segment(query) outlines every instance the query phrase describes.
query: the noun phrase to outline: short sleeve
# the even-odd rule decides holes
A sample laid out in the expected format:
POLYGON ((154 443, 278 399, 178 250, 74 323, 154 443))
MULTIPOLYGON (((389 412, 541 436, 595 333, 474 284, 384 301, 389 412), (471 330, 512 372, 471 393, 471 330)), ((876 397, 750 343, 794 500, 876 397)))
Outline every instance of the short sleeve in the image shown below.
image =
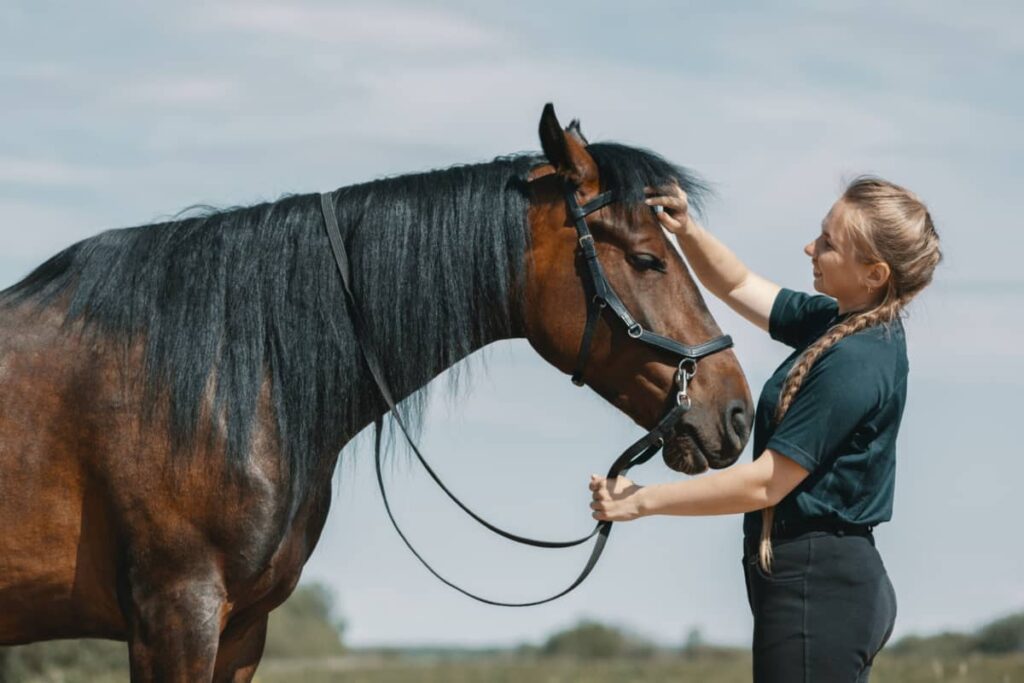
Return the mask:
POLYGON ((822 295, 813 295, 782 287, 773 303, 769 318, 769 333, 772 338, 794 348, 802 348, 821 335, 838 312, 838 304, 833 298, 822 295))
POLYGON ((877 409, 880 400, 878 384, 865 375, 870 374, 860 353, 850 347, 840 344, 825 352, 811 368, 786 413, 765 446, 790 458, 809 471, 813 471, 840 451, 860 425, 877 409))

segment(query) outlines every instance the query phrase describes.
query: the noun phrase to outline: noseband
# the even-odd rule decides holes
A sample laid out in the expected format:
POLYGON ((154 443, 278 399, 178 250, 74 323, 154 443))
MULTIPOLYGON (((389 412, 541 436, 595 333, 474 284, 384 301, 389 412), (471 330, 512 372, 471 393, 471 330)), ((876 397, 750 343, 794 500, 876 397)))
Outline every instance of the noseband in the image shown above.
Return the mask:
MULTIPOLYGON (((613 193, 604 192, 582 206, 578 205, 574 188, 567 188, 566 195, 569 216, 573 219, 578 235, 579 252, 587 262, 586 286, 590 297, 586 322, 572 380, 577 386, 583 386, 583 376, 597 322, 604 310, 610 310, 623 325, 629 337, 679 358, 675 376, 676 394, 674 405, 650 432, 626 449, 613 463, 607 474, 608 479, 623 475, 634 466, 646 462, 663 447, 674 426, 690 408, 689 383, 696 374, 698 360, 732 346, 732 339, 727 334, 696 346, 690 346, 650 331, 634 319, 605 276, 585 217, 615 201, 613 193)), ((545 599, 518 603, 497 601, 473 594, 442 576, 421 556, 401 530, 391 510, 384 485, 381 463, 382 416, 375 421, 375 462, 377 479, 388 517, 401 539, 418 560, 440 581, 470 598, 486 604, 509 607, 523 607, 543 604, 564 596, 582 583, 592 571, 603 551, 612 525, 610 521, 599 521, 588 535, 569 541, 549 541, 526 538, 506 531, 489 523, 466 506, 448 489, 427 462, 413 440, 400 414, 375 352, 365 341, 364 326, 351 286, 348 256, 337 223, 332 193, 322 193, 321 206, 332 252, 342 280, 343 289, 357 342, 376 385, 411 448, 429 475, 449 498, 473 519, 489 530, 513 542, 543 548, 566 548, 579 545, 597 536, 592 552, 580 574, 566 589, 545 599)))

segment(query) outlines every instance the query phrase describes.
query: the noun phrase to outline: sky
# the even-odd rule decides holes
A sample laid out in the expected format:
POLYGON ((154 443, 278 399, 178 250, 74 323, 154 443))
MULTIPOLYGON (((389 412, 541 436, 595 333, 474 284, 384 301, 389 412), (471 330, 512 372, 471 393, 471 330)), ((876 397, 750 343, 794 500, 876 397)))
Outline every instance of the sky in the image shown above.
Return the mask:
MULTIPOLYGON (((1024 10, 1016 2, 762 3, 444 2, 3 3, 0 11, 0 288, 12 284, 59 248, 105 229, 151 223, 193 204, 240 205, 538 148, 537 125, 544 102, 553 102, 563 122, 579 117, 586 137, 643 146, 702 173, 717 190, 703 220, 754 271, 784 286, 811 291, 811 266, 802 251, 847 180, 861 173, 875 173, 913 189, 930 207, 946 255, 932 286, 911 304, 906 322, 910 367, 908 401, 898 442, 895 516, 875 536, 900 601, 895 636, 970 628, 1024 606, 1024 553, 1016 523, 1024 463, 1019 438, 1019 400, 1024 384, 1021 188, 1024 184, 1024 97, 1018 83, 1024 68, 1024 10)), ((680 644, 692 627, 714 642, 748 644, 752 627, 740 564, 740 517, 650 518, 616 526, 602 562, 584 587, 551 605, 513 611, 476 604, 438 583, 411 556, 388 525, 374 482, 370 441, 361 436, 343 451, 329 521, 302 578, 331 587, 351 645, 500 645, 535 642, 585 616, 619 625, 666 644, 680 644)), ((591 391, 577 389, 521 340, 499 343, 468 359, 464 391, 452 393, 444 376, 434 381, 421 444, 444 479, 467 503, 498 524, 531 536, 573 537, 590 528, 588 482, 642 431, 591 391)), ((497 599, 529 599, 557 592, 575 576, 588 550, 538 551, 493 538, 460 515, 416 467, 400 458, 388 473, 397 514, 425 555, 454 580, 497 599)), ((754 395, 788 351, 709 296, 709 307, 735 347, 754 395)), ((632 474, 642 484, 679 478, 656 459, 632 474)))

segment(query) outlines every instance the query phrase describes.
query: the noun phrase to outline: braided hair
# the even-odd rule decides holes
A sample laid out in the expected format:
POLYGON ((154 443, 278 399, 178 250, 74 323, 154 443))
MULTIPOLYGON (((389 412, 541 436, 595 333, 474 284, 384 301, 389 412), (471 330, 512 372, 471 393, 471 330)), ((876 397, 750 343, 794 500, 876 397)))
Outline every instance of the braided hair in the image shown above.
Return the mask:
MULTIPOLYGON (((938 236, 928 210, 918 197, 902 187, 873 176, 860 176, 848 185, 841 198, 850 210, 845 212, 844 224, 857 258, 864 264, 885 262, 890 270, 884 293, 873 307, 857 312, 829 329, 803 352, 785 378, 773 420, 776 426, 783 419, 814 363, 830 348, 844 338, 875 325, 887 325, 904 316, 907 304, 931 282, 934 270, 942 258, 938 236)), ((774 519, 774 507, 762 509, 762 529, 759 550, 759 562, 764 571, 770 571, 772 556, 771 532, 774 519)))

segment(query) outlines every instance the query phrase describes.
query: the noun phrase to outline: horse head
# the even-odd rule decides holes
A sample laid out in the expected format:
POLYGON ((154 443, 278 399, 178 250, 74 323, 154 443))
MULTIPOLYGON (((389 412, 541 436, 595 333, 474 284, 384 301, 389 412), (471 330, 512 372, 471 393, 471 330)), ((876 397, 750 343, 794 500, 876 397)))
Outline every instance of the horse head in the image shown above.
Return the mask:
MULTIPOLYGON (((612 144, 588 144, 575 121, 563 131, 549 103, 540 120, 540 136, 547 163, 533 169, 530 180, 531 198, 529 221, 531 240, 524 285, 524 324, 528 340, 545 360, 567 373, 576 368, 592 292, 587 284, 585 255, 570 207, 573 197, 580 207, 609 191, 612 202, 585 216, 605 277, 635 321, 648 330, 691 346, 722 336, 684 262, 651 209, 643 203, 644 188, 676 182, 689 191, 699 188, 692 176, 651 153, 612 144)), ((699 370, 689 382, 688 395, 693 407, 682 416, 665 445, 663 457, 669 468, 690 474, 727 466, 736 461, 749 436, 754 413, 748 386, 735 354, 729 348, 697 361, 699 370)), ((647 430, 656 424, 677 401, 679 356, 640 342, 605 311, 595 328, 582 381, 647 430)))

